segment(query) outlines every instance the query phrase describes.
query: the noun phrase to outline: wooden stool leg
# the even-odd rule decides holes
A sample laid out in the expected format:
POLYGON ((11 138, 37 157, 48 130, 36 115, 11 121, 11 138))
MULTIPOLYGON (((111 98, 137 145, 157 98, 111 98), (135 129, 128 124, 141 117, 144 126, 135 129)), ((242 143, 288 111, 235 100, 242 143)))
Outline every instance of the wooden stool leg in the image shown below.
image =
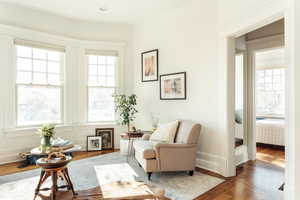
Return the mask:
POLYGON ((58 189, 57 182, 57 173, 58 172, 54 171, 52 173, 52 183, 53 181, 52 190, 51 199, 54 200, 56 199, 56 193, 58 189))
POLYGON ((41 185, 43 181, 42 181, 45 174, 45 172, 46 171, 42 170, 41 171, 39 182, 36 189, 35 190, 35 195, 33 200, 35 200, 39 192, 41 185))
POLYGON ((77 195, 74 190, 74 188, 69 175, 68 170, 66 167, 63 171, 63 172, 65 176, 69 186, 73 194, 73 195, 77 195))

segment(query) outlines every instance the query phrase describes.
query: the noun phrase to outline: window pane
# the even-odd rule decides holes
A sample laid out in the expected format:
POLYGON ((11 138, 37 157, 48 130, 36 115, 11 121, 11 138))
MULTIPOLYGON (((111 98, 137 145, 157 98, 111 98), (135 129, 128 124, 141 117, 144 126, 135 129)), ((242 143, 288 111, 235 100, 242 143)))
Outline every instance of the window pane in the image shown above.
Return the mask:
POLYGON ((116 57, 114 56, 107 56, 107 64, 110 65, 114 65, 115 63, 116 57))
POLYGON ((106 56, 98 56, 98 64, 106 64, 106 56))
POLYGON ((106 69, 107 69, 107 75, 112 76, 116 75, 115 74, 115 66, 113 65, 108 65, 106 69))
POLYGON ((60 61, 60 59, 61 53, 59 52, 51 51, 46 52, 48 53, 48 60, 55 61, 60 61))
POLYGON ((97 56, 95 56, 89 55, 88 58, 88 63, 91 64, 97 64, 97 56))
POLYGON ((32 61, 31 59, 17 58, 17 69, 20 70, 28 71, 32 71, 32 61))
POLYGON ((89 65, 89 75, 97 75, 98 74, 97 65, 89 65))
POLYGON ((33 75, 33 83, 38 84, 47 84, 46 73, 44 73, 34 72, 33 75))
POLYGON ((33 71, 38 72, 44 72, 45 74, 46 70, 46 61, 37 60, 33 60, 33 71))
POLYGON ((108 88, 89 88, 88 103, 88 120, 91 121, 114 121, 115 119, 114 100, 112 96, 114 92, 114 89, 108 88))
POLYGON ((18 96, 17 107, 17 118, 18 116, 17 125, 30 125, 46 123, 57 123, 61 121, 61 109, 60 105, 61 99, 61 93, 60 88, 37 87, 31 86, 18 86, 17 91, 18 96))
POLYGON ((106 81, 107 79, 107 86, 111 86, 111 87, 115 86, 115 78, 111 76, 107 77, 106 81))
POLYGON ((60 85, 60 78, 59 74, 48 74, 48 83, 52 85, 60 85))
POLYGON ((87 85, 92 86, 97 86, 98 82, 97 76, 89 76, 89 84, 87 85))
POLYGON ((30 47, 20 46, 16 46, 17 48, 17 56, 20 57, 32 57, 32 48, 30 47))
POLYGON ((46 60, 46 50, 33 48, 33 58, 38 59, 42 59, 46 60))
POLYGON ((99 76, 98 79, 98 85, 101 86, 107 86, 106 81, 106 77, 104 76, 99 76))
POLYGON ((17 83, 25 84, 27 83, 31 83, 32 81, 32 73, 30 72, 24 72, 21 71, 17 72, 17 83))
POLYGON ((106 68, 105 70, 106 66, 104 65, 99 65, 98 68, 98 75, 102 75, 102 76, 106 75, 106 68))
POLYGON ((60 73, 60 63, 56 62, 48 62, 48 72, 51 73, 60 73))

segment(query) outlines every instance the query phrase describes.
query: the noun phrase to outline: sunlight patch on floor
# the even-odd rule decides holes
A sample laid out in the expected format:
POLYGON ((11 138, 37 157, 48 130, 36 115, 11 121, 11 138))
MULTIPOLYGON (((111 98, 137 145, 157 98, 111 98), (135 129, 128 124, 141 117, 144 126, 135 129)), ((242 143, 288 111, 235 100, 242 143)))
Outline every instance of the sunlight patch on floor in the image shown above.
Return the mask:
POLYGON ((99 185, 108 184, 114 182, 121 181, 128 182, 135 181, 138 176, 137 174, 131 166, 127 163, 117 163, 119 164, 114 164, 102 165, 94 166, 99 185))

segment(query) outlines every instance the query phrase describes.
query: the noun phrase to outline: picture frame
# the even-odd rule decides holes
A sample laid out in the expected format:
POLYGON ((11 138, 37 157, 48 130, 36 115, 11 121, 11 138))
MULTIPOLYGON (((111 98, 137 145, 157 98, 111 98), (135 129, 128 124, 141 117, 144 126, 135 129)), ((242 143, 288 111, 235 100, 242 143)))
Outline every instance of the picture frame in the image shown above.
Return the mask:
POLYGON ((160 75, 160 100, 186 100, 186 72, 180 72, 176 73, 173 73, 160 75))
POLYGON ((102 139, 102 150, 113 150, 114 148, 114 128, 96 128, 95 131, 95 136, 100 136, 102 139))
POLYGON ((153 49, 155 50, 152 50, 144 52, 141 53, 141 63, 142 69, 141 67, 142 77, 142 82, 145 82, 158 81, 159 67, 159 50, 157 49, 153 49))
POLYGON ((102 138, 101 136, 97 136, 91 135, 92 136, 87 136, 87 143, 86 148, 87 152, 95 151, 99 151, 102 150, 102 138))

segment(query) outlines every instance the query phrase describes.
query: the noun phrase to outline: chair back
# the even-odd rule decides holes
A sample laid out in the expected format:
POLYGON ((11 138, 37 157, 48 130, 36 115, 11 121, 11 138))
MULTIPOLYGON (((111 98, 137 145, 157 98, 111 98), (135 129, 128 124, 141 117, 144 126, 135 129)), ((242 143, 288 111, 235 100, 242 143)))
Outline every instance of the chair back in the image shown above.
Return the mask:
POLYGON ((175 143, 184 144, 197 144, 198 142, 199 137, 201 129, 201 125, 197 123, 190 121, 186 120, 182 120, 179 125, 175 139, 175 143))

